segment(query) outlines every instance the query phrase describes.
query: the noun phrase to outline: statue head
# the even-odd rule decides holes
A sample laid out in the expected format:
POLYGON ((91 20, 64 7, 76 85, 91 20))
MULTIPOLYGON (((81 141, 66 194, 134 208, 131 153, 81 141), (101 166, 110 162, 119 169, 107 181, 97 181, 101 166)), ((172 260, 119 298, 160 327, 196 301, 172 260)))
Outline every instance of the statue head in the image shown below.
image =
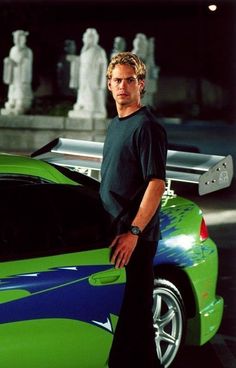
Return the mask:
POLYGON ((137 54, 141 59, 145 61, 146 60, 148 45, 148 40, 145 34, 141 33, 137 33, 133 41, 133 53, 137 54))
POLYGON ((72 40, 68 39, 64 41, 64 50, 66 54, 75 55, 76 53, 76 44, 74 40, 72 40))
POLYGON ((83 35, 83 41, 84 45, 89 46, 87 47, 93 46, 97 44, 99 40, 99 35, 96 29, 94 28, 87 28, 84 34, 83 35))
POLYGON ((12 31, 13 37, 13 41, 15 45, 19 48, 24 48, 26 43, 26 35, 27 37, 29 33, 25 31, 21 30, 17 30, 13 32, 12 31))
POLYGON ((121 52, 125 51, 126 46, 126 42, 124 38, 120 36, 118 36, 114 38, 114 42, 113 46, 114 50, 118 51, 116 52, 121 52))

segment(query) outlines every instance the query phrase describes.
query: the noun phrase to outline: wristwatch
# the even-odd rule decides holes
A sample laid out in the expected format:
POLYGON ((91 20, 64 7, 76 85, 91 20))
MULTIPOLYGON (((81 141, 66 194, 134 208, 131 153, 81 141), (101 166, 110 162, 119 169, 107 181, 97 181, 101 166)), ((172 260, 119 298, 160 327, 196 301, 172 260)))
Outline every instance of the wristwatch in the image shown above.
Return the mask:
POLYGON ((133 235, 137 235, 137 236, 141 234, 142 231, 141 230, 138 226, 131 225, 129 230, 133 235))

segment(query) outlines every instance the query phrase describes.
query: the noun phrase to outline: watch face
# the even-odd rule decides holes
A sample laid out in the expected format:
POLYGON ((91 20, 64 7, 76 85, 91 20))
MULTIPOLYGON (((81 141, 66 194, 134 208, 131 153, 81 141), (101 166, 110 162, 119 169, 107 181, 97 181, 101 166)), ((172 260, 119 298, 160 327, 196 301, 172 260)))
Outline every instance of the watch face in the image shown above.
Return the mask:
POLYGON ((131 229, 130 230, 133 235, 137 235, 141 234, 141 231, 138 226, 131 226, 131 229))

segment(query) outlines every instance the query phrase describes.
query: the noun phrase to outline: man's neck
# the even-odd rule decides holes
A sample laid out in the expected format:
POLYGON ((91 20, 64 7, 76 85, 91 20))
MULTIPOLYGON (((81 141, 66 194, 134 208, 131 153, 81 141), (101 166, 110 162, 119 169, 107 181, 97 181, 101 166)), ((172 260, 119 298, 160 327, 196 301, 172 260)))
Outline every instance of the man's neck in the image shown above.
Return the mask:
POLYGON ((141 103, 139 104, 130 106, 120 105, 115 106, 117 107, 117 111, 119 118, 123 118, 128 116, 139 110, 142 106, 141 103))

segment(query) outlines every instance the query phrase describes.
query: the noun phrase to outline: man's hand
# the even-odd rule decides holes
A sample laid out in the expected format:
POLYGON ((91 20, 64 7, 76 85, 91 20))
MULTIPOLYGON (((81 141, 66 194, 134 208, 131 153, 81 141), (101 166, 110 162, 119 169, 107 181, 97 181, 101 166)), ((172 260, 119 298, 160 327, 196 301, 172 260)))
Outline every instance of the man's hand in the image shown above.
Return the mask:
POLYGON ((110 248, 114 248, 111 260, 112 263, 115 264, 115 268, 121 268, 128 264, 128 263, 133 252, 137 244, 138 238, 138 236, 132 234, 128 232, 128 233, 121 234, 115 237, 115 238, 112 243, 111 242, 110 248))

